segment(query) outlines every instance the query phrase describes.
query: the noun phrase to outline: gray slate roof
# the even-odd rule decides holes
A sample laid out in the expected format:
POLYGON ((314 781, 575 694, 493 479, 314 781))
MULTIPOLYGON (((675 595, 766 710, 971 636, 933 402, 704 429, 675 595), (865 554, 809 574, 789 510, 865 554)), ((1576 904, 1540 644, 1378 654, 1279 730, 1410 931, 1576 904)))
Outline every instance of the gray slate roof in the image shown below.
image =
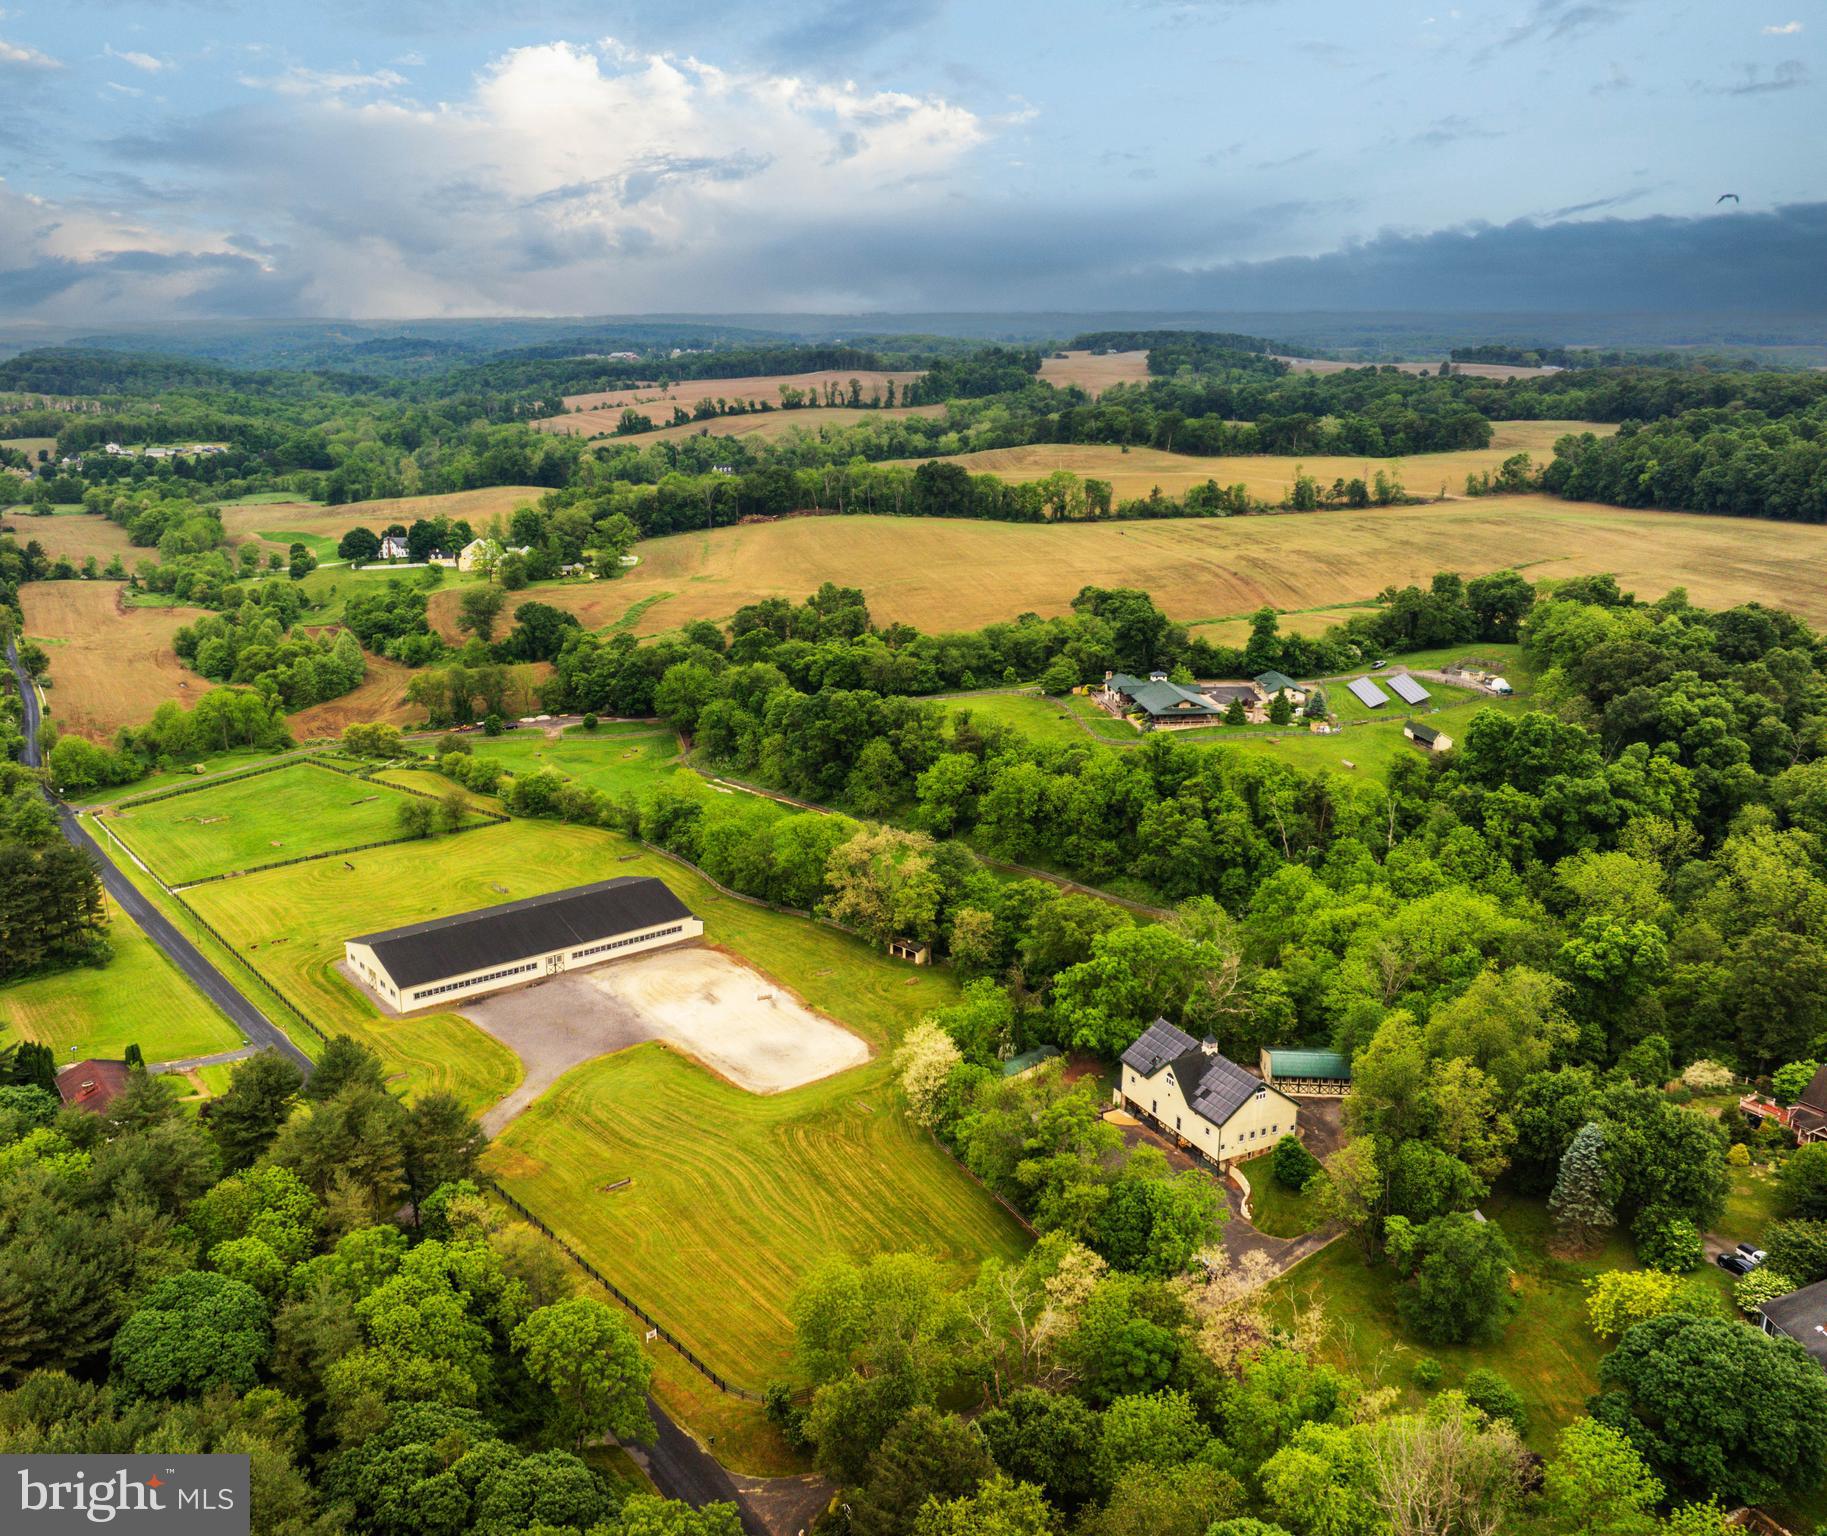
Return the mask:
POLYGON ((1827 1297, 1827 1281, 1820 1281, 1764 1303, 1758 1310, 1778 1332, 1802 1345, 1817 1362, 1827 1365, 1827 1297))
POLYGON ((665 883, 654 877, 622 877, 360 936, 352 941, 370 946, 397 986, 404 989, 638 931, 692 915, 665 883))
POLYGON ((1207 1053, 1198 1041, 1160 1018, 1124 1054, 1121 1061, 1145 1077, 1152 1077, 1165 1068, 1169 1071, 1189 1108, 1214 1125, 1222 1126, 1265 1084, 1256 1076, 1217 1052, 1207 1053))
POLYGON ((1408 674, 1394 674, 1387 679, 1388 687, 1404 701, 1410 704, 1418 704, 1428 701, 1431 695, 1421 684, 1408 674))

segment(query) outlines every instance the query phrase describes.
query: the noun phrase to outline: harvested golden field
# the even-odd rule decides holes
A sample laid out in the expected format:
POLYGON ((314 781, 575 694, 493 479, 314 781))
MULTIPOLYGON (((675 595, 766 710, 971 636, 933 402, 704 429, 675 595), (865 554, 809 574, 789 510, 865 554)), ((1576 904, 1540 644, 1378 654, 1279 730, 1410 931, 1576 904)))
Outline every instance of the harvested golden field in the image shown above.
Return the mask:
POLYGON ((169 644, 174 631, 203 617, 207 610, 189 607, 123 608, 124 583, 66 581, 29 583, 20 590, 26 638, 43 643, 50 657, 50 720, 61 732, 106 741, 120 726, 141 724, 167 698, 192 703, 214 685, 184 668, 169 644))
MULTIPOLYGON (((1281 613, 1279 619, 1280 633, 1317 636, 1351 618, 1372 611, 1368 608, 1348 605, 1333 605, 1281 613)), ((1252 624, 1248 615, 1195 622, 1194 629, 1195 636, 1215 644, 1243 647, 1249 639, 1252 624)))
MULTIPOLYGON (((699 399, 764 400, 778 407, 783 387, 818 391, 821 399, 826 385, 836 385, 846 390, 853 379, 859 382, 864 399, 879 395, 892 379, 899 391, 922 376, 919 371, 842 370, 838 369, 789 374, 684 380, 630 389, 602 391, 563 397, 568 413, 590 413, 607 410, 618 414, 624 406, 644 407, 661 404, 667 411, 675 404, 689 411, 699 399)), ((570 415, 547 419, 535 425, 559 431, 596 431, 594 427, 570 424, 570 415)))
POLYGON ((441 494, 382 499, 329 506, 307 502, 277 502, 221 507, 222 520, 231 543, 255 536, 298 533, 334 539, 356 526, 367 526, 378 531, 395 522, 409 526, 414 520, 441 517, 467 520, 480 532, 484 523, 497 516, 507 518, 517 507, 539 501, 548 488, 532 486, 501 486, 441 494))
MULTIPOLYGON (((664 428, 619 439, 614 434, 617 412, 589 413, 577 421, 597 423, 592 436, 606 440, 625 440, 637 447, 658 441, 673 440, 701 434, 726 437, 754 437, 769 441, 777 440, 796 430, 816 432, 821 428, 865 425, 874 420, 941 416, 946 406, 937 404, 909 407, 804 407, 789 411, 775 410, 760 414, 731 415, 664 428)), ((582 432, 593 430, 587 426, 565 427, 566 417, 539 424, 557 430, 582 432)))
MULTIPOLYGON (((1394 508, 1214 519, 1047 525, 876 517, 809 517, 646 541, 640 566, 619 580, 541 589, 530 595, 573 612, 591 628, 625 618, 636 634, 652 634, 698 618, 725 619, 740 605, 769 596, 804 597, 825 580, 863 588, 877 622, 905 621, 927 631, 972 627, 1030 612, 1060 614, 1086 584, 1147 589, 1176 618, 1193 621, 1246 615, 1262 605, 1295 611, 1363 601, 1390 584, 1426 583, 1441 568, 1471 576, 1515 565, 1534 579, 1607 571, 1648 597, 1684 585, 1697 604, 1720 605, 1755 599, 1788 607, 1814 622, 1827 622, 1827 588, 1795 580, 1795 573, 1827 558, 1827 527, 1623 509, 1519 495, 1394 508)), ((433 597, 433 617, 456 597, 448 590, 433 597)))
POLYGON ((87 557, 94 556, 105 565, 116 554, 131 568, 139 560, 157 560, 157 549, 132 546, 124 528, 99 515, 65 508, 49 516, 33 516, 23 512, 15 512, 7 520, 13 529, 13 536, 23 546, 35 540, 51 558, 67 557, 79 566, 87 557))
MULTIPOLYGON (((1556 368, 1477 363, 1456 364, 1453 371, 1469 376, 1491 379, 1532 378, 1560 371, 1556 368)), ((1305 358, 1276 354, 1279 360, 1289 363, 1292 371, 1298 373, 1331 374, 1372 365, 1367 363, 1305 358)), ((1439 373, 1440 362, 1396 362, 1377 365, 1394 367, 1403 372, 1418 375, 1439 373)))
POLYGON ((1111 385, 1147 382, 1147 350, 1098 354, 1087 351, 1068 351, 1060 356, 1049 356, 1042 361, 1039 378, 1058 387, 1077 386, 1095 398, 1111 385))
MULTIPOLYGON (((1189 487, 1212 479, 1225 486, 1242 483, 1252 496, 1276 503, 1288 497, 1298 471, 1313 475, 1324 487, 1337 479, 1363 478, 1368 483, 1380 468, 1396 476, 1413 495, 1461 494, 1467 474, 1496 469, 1509 455, 1526 450, 1540 463, 1551 459, 1554 440, 1570 432, 1591 431, 1603 436, 1615 432, 1615 426, 1571 421, 1496 422, 1491 447, 1386 459, 1317 455, 1302 457, 1267 455, 1204 457, 1175 454, 1152 448, 1072 444, 1035 444, 963 454, 950 459, 974 473, 991 473, 1016 482, 1040 479, 1061 469, 1111 482, 1118 500, 1146 496, 1157 486, 1164 495, 1180 495, 1189 487)), ((924 460, 889 461, 913 466, 924 460)))
MULTIPOLYGON (((407 690, 416 671, 370 653, 365 658, 367 671, 363 683, 348 694, 293 713, 289 718, 291 733, 300 742, 335 739, 351 724, 385 723, 407 728, 424 727, 427 717, 425 709, 408 701, 407 690)), ((537 710, 536 688, 553 670, 550 662, 516 663, 509 667, 510 679, 507 702, 516 716, 537 710)))
POLYGON ((0 439, 0 446, 26 454, 35 463, 40 462, 40 454, 50 454, 55 450, 57 439, 53 437, 17 437, 0 439))

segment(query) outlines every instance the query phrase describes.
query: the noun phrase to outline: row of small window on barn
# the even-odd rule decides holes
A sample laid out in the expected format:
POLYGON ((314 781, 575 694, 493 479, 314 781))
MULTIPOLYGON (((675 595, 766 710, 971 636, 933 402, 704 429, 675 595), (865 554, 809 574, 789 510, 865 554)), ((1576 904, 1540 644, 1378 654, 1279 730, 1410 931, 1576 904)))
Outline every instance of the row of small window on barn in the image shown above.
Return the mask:
MULTIPOLYGON (((460 990, 468 990, 517 975, 532 972, 539 968, 539 962, 535 961, 497 970, 483 975, 464 978, 437 986, 417 989, 410 995, 416 1001, 460 990)), ((630 946, 647 943, 682 934, 683 924, 676 925, 610 941, 573 951, 568 958, 572 962, 630 946)))

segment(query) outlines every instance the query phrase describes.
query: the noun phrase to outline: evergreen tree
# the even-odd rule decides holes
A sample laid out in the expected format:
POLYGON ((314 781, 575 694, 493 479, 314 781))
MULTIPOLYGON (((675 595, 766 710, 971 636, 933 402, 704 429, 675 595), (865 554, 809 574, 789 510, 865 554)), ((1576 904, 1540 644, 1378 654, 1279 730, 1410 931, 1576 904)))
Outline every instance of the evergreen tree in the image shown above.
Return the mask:
POLYGON ((11 1079, 16 1084, 39 1087, 54 1093, 56 1089, 56 1068, 54 1054, 50 1046, 37 1042, 27 1041, 19 1044, 13 1059, 11 1079))
POLYGON ((264 1152, 288 1117, 303 1078, 295 1063, 273 1051, 263 1051, 238 1065, 227 1092, 211 1105, 207 1124, 230 1170, 248 1167, 264 1152))
POLYGON ((1610 1176, 1605 1159, 1605 1130, 1598 1122, 1587 1122, 1574 1137, 1561 1161, 1559 1174, 1548 1205, 1563 1235, 1580 1246, 1588 1246, 1600 1232, 1616 1225, 1610 1176))

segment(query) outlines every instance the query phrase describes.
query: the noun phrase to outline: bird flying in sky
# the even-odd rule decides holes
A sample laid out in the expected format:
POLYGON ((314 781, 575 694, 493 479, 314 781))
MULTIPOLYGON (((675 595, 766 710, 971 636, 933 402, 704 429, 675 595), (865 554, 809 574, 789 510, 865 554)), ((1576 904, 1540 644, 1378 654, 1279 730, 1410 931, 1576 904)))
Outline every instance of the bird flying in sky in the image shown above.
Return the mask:
POLYGON ((1728 193, 1720 196, 1716 201, 1715 206, 1729 200, 1736 204, 1740 204, 1740 199, 1738 194, 1728 193))

